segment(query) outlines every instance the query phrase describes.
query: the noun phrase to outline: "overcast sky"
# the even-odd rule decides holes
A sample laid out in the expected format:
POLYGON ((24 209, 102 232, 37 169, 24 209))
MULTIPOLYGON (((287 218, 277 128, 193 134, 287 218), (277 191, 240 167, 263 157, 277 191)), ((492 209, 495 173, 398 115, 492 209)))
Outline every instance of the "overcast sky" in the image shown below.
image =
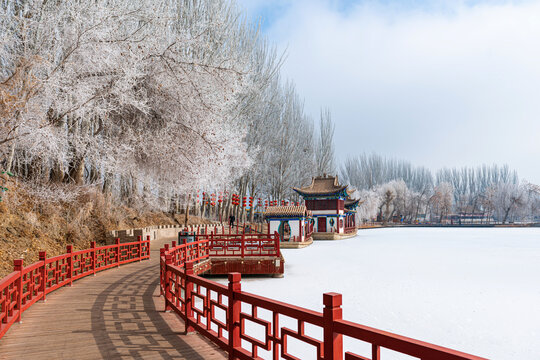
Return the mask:
POLYGON ((306 112, 317 120, 322 106, 330 108, 336 127, 336 154, 339 159, 366 151, 399 158, 432 168, 499 163, 506 163, 518 171, 521 177, 540 184, 540 1, 435 1, 405 0, 367 1, 355 0, 240 0, 239 4, 255 19, 262 18, 264 34, 288 55, 282 69, 284 76, 294 81, 300 94, 305 100, 306 112))

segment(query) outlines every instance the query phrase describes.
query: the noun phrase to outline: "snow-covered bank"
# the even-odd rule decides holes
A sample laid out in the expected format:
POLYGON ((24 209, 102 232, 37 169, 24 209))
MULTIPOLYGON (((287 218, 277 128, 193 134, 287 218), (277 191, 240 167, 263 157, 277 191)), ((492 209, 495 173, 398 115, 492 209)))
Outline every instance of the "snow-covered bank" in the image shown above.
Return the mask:
MULTIPOLYGON (((540 229, 462 229, 396 228, 360 231, 356 238, 339 241, 316 242, 310 247, 299 250, 282 250, 286 260, 285 278, 281 279, 261 279, 247 278, 242 281, 242 290, 316 310, 322 311, 322 292, 342 292, 344 319, 493 359, 538 359, 540 352, 540 229)), ((345 349, 368 356, 369 346, 345 340, 345 349)), ((401 355, 395 357, 383 351, 383 358, 409 358, 401 355)))

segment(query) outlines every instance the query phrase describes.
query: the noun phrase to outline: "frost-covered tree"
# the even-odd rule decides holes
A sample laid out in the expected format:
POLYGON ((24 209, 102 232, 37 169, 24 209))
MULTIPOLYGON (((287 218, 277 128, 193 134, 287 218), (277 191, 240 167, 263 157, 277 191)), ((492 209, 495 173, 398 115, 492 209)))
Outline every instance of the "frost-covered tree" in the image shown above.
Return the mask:
MULTIPOLYGON (((0 3, 0 114, 4 120, 0 125, 0 165, 8 169, 14 167, 19 176, 45 185, 49 183, 99 184, 103 190, 125 198, 158 198, 165 206, 170 199, 180 199, 176 194, 202 188, 224 187, 242 175, 253 163, 261 147, 267 146, 266 136, 278 122, 262 124, 268 114, 283 114, 277 118, 299 120, 297 95, 283 89, 279 79, 280 58, 258 33, 258 29, 244 20, 238 8, 230 1, 174 1, 166 0, 133 2, 129 0, 83 2, 75 1, 51 2, 39 0, 17 0, 0 3)), ((291 125, 295 132, 312 130, 306 121, 299 126, 291 125)))
POLYGON ((364 154, 353 157, 349 157, 344 160, 341 167, 340 174, 343 181, 359 189, 373 189, 379 186, 394 180, 403 180, 407 186, 415 191, 424 193, 433 188, 433 178, 430 171, 423 167, 414 167, 411 163, 404 161, 390 158, 386 158, 376 154, 364 154))
POLYGON ((329 109, 321 109, 318 136, 315 148, 316 156, 317 173, 320 177, 324 174, 334 174, 335 172, 334 138, 335 126, 332 121, 331 117, 331 113, 329 109))
POLYGON ((494 186, 494 206, 496 219, 504 224, 508 222, 509 219, 513 219, 516 214, 526 202, 527 191, 524 185, 506 182, 502 182, 494 186))
POLYGON ((451 183, 443 182, 437 185, 434 190, 434 193, 430 199, 432 221, 436 219, 440 224, 445 215, 449 215, 452 209, 453 203, 453 194, 454 190, 451 183))

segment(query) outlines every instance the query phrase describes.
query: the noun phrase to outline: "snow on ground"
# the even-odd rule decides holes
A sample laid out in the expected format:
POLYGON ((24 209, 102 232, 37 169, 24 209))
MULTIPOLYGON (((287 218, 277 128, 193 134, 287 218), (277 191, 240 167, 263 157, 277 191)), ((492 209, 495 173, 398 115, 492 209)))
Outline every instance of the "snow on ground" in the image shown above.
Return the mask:
MULTIPOLYGON (((284 279, 246 278, 242 280, 242 290, 322 312, 322 293, 337 292, 343 294, 343 316, 347 320, 492 359, 540 359, 540 229, 484 228, 480 229, 418 228, 386 228, 360 231, 358 237, 337 241, 317 241, 310 247, 303 249, 282 249, 286 263, 284 279)), ((365 344, 346 338, 344 348, 368 357, 370 348, 365 344)), ((302 359, 313 358, 300 344, 294 343, 295 351, 302 359)), ((383 350, 382 359, 410 359, 405 356, 383 350)), ((313 335, 320 339, 320 332, 314 331, 313 335)))

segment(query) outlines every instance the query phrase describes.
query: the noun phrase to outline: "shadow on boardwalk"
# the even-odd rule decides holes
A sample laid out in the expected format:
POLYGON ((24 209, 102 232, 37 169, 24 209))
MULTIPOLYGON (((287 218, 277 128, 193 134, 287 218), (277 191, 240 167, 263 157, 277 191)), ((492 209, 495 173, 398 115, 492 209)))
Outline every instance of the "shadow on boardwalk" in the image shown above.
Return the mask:
POLYGON ((49 295, 46 303, 37 303, 23 315, 23 324, 13 326, 0 341, 0 359, 179 359, 223 359, 227 356, 215 346, 199 335, 182 335, 185 327, 174 313, 163 313, 164 301, 159 295, 159 252, 155 251, 161 246, 162 241, 152 244, 151 260, 127 265, 100 273, 95 277, 88 277, 75 282, 72 288, 63 288, 49 295))

